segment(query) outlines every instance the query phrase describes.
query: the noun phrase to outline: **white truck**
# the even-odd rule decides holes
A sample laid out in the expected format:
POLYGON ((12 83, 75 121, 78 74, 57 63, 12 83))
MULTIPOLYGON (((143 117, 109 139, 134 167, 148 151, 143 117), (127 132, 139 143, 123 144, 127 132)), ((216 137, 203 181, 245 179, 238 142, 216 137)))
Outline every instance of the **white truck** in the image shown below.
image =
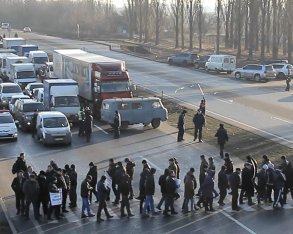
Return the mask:
POLYGON ((3 72, 5 71, 9 78, 11 77, 11 65, 13 64, 28 63, 29 61, 27 57, 19 56, 15 56, 11 57, 7 57, 6 60, 6 67, 2 69, 1 67, 1 71, 3 72))
POLYGON ((17 51, 17 48, 18 46, 26 44, 26 40, 24 38, 16 37, 14 38, 3 38, 3 48, 6 49, 13 49, 17 51))
POLYGON ((4 71, 5 71, 5 75, 7 75, 5 69, 6 71, 6 63, 7 57, 17 57, 17 55, 12 53, 0 53, 0 76, 2 77, 4 75, 4 71))
POLYGON ((44 101, 45 109, 49 111, 58 111, 66 115, 69 122, 74 123, 78 122, 78 113, 80 109, 80 105, 78 97, 79 91, 77 82, 71 79, 57 79, 55 80, 44 80, 44 101))
POLYGON ((49 62, 48 54, 47 53, 43 51, 38 50, 36 51, 30 51, 28 56, 29 60, 32 64, 34 64, 35 69, 37 76, 39 72, 39 69, 45 66, 46 62, 49 62))
POLYGON ((24 88, 28 83, 32 83, 37 81, 37 78, 35 73, 33 64, 29 63, 14 63, 16 64, 11 64, 10 76, 10 80, 15 83, 19 84, 20 87, 24 88))

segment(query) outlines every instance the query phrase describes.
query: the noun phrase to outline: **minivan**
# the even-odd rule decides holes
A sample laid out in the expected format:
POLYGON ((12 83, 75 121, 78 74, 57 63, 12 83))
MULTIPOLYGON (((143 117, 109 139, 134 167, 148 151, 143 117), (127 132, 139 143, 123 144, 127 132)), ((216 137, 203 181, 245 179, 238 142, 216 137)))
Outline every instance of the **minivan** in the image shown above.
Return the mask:
POLYGON ((45 111, 38 114, 36 123, 37 135, 37 139, 41 141, 44 145, 53 144, 58 144, 62 143, 65 144, 70 145, 72 140, 72 134, 70 129, 70 125, 66 117, 63 113, 56 111, 45 111))
POLYGON ((158 128, 161 121, 166 121, 168 118, 168 111, 163 105, 160 98, 156 97, 150 97, 146 98, 142 97, 136 98, 119 98, 107 99, 103 100, 102 104, 101 115, 101 120, 105 121, 111 125, 113 125, 114 116, 116 109, 120 114, 121 118, 121 122, 122 128, 126 128, 130 125, 143 123, 145 126, 151 124, 153 128, 158 128))
POLYGON ((218 73, 222 72, 226 72, 229 74, 233 72, 236 68, 236 58, 235 56, 227 55, 211 55, 207 62, 206 63, 205 68, 207 72, 212 71, 214 71, 218 73))

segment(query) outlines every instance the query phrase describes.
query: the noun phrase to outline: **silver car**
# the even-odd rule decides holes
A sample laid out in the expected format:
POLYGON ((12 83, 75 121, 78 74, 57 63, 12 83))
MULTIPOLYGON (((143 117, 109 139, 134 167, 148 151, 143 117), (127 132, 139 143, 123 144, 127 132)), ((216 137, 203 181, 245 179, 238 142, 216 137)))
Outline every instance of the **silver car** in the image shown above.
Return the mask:
POLYGON ((198 55, 196 53, 186 52, 181 52, 183 53, 178 53, 172 56, 168 57, 168 64, 171 65, 191 66, 189 65, 193 66, 194 65, 196 60, 198 59, 198 55))
POLYGON ((237 68, 233 73, 233 74, 236 79, 240 79, 242 78, 256 81, 258 82, 262 81, 266 81, 277 78, 276 77, 276 72, 272 66, 273 65, 265 65, 253 64, 249 64, 241 68, 237 68))

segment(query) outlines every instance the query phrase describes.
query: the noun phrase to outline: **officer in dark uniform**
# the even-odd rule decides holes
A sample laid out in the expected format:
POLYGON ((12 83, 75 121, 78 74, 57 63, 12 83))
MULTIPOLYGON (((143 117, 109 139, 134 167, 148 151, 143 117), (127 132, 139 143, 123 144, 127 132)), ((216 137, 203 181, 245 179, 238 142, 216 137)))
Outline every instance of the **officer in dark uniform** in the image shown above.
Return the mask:
POLYGON ((195 114, 193 118, 194 128, 194 142, 197 138, 198 135, 199 138, 199 142, 202 142, 202 129, 205 125, 205 118, 201 110, 199 109, 196 114, 195 114))
POLYGON ((79 124, 79 131, 78 136, 83 136, 85 135, 84 131, 85 119, 85 113, 83 107, 80 107, 80 111, 78 112, 79 124))
POLYGON ((220 124, 219 127, 219 128, 214 136, 218 138, 218 143, 220 147, 220 157, 222 158, 224 157, 224 153, 223 152, 225 143, 228 142, 228 136, 227 131, 224 127, 224 124, 220 124))
POLYGON ((119 138, 120 136, 121 119, 121 118, 120 114, 116 109, 113 122, 114 132, 114 138, 119 138))
POLYGON ((183 139, 185 128, 184 126, 185 122, 185 114, 188 112, 185 110, 183 110, 179 116, 178 122, 177 126, 179 131, 178 132, 177 141, 179 142, 183 140, 185 139, 183 139))
POLYGON ((240 207, 238 205, 238 199, 239 195, 238 190, 240 187, 241 180, 240 177, 241 170, 240 168, 236 168, 236 171, 232 173, 230 177, 229 178, 230 185, 232 192, 232 210, 239 211, 240 209, 240 207))
POLYGON ((86 141, 89 142, 90 140, 91 135, 92 131, 92 129, 93 117, 91 115, 89 110, 88 109, 85 113, 85 131, 86 141))

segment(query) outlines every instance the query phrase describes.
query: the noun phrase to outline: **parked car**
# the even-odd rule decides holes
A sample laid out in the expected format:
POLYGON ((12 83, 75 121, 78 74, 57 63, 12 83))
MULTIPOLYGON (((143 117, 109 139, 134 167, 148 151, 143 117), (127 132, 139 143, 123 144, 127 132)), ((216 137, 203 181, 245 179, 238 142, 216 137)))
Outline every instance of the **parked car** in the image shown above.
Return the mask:
POLYGON ((46 112, 46 111, 38 114, 37 119, 37 139, 43 141, 41 142, 45 145, 50 144, 61 144, 59 143, 67 144, 71 144, 72 138, 72 134, 70 129, 70 125, 66 117, 63 113, 56 111, 52 111, 46 112))
POLYGON ((31 33, 32 31, 30 27, 24 27, 23 30, 24 33, 31 33))
POLYGON ((16 141, 18 136, 17 129, 15 122, 12 116, 8 111, 6 112, 1 111, 0 114, 0 139, 12 139, 16 141))
POLYGON ((10 25, 9 23, 2 23, 1 26, 2 29, 9 29, 10 25))
POLYGON ((258 82, 263 81, 267 81, 271 79, 275 79, 276 77, 276 73, 272 65, 265 65, 253 64, 249 64, 241 68, 237 68, 233 73, 236 79, 240 79, 243 78, 257 81, 258 82))
POLYGON ((29 96, 32 97, 33 95, 33 89, 39 88, 43 88, 43 83, 38 83, 34 82, 36 83, 30 83, 26 86, 24 90, 24 94, 29 96))
POLYGON ((286 79, 287 76, 293 76, 293 66, 291 64, 281 63, 274 63, 272 64, 271 64, 275 70, 276 72, 276 79, 286 79))
POLYGON ((19 85, 14 83, 1 83, 0 86, 0 107, 8 108, 9 104, 9 102, 11 99, 13 95, 22 95, 23 93, 19 85))
POLYGON ((205 56, 199 56, 199 58, 195 61, 194 65, 195 69, 199 69, 201 68, 205 69, 206 62, 207 62, 210 57, 209 55, 205 56))
POLYGON ((191 66, 193 66, 195 62, 198 57, 199 56, 195 53, 189 52, 181 52, 183 53, 178 53, 172 56, 168 57, 168 64, 171 65, 191 66))
POLYGON ((14 115, 15 109, 15 105, 17 102, 17 100, 28 99, 30 99, 30 97, 26 95, 13 95, 9 103, 9 110, 13 117, 14 115))
POLYGON ((23 100, 17 101, 15 108, 15 118, 19 128, 20 128, 24 131, 30 130, 32 125, 32 117, 33 115, 35 110, 38 110, 39 112, 44 111, 44 107, 43 103, 34 101, 34 100, 29 99, 31 100, 23 100))
POLYGON ((211 55, 207 62, 206 63, 205 67, 207 72, 212 71, 214 71, 218 73, 222 72, 226 72, 229 74, 236 69, 236 57, 231 55, 211 55))
POLYGON ((286 59, 277 59, 273 60, 266 60, 261 62, 261 65, 268 65, 276 63, 279 63, 288 64, 288 60, 286 59))

